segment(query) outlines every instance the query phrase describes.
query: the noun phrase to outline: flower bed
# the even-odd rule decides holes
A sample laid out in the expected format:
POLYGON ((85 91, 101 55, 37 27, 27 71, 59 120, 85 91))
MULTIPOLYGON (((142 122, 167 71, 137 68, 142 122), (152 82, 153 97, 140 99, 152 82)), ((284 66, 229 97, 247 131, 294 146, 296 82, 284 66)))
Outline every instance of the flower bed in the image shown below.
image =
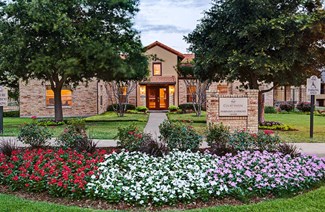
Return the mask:
POLYGON ((97 169, 98 163, 104 160, 104 155, 107 151, 98 151, 92 154, 86 153, 80 153, 71 150, 33 149, 34 150, 13 151, 11 158, 7 158, 4 154, 0 154, 0 183, 7 185, 13 190, 22 189, 29 191, 40 192, 45 191, 54 196, 63 196, 80 197, 85 195, 85 187, 91 176, 97 169))
POLYGON ((207 200, 211 197, 219 197, 232 196, 239 197, 255 195, 280 194, 284 192, 294 193, 307 188, 325 179, 325 159, 319 159, 315 157, 307 156, 301 156, 292 158, 288 155, 285 156, 280 153, 256 152, 251 152, 245 151, 233 156, 229 154, 222 157, 214 156, 207 154, 184 152, 173 152, 160 158, 149 156, 135 152, 131 153, 125 152, 117 153, 107 156, 105 162, 101 163, 96 174, 92 176, 92 181, 86 185, 92 197, 96 197, 103 198, 110 202, 118 202, 122 201, 130 203, 143 204, 172 204, 180 201, 207 200))
POLYGON ((220 198, 227 197, 233 197, 238 198, 256 196, 263 196, 271 194, 294 193, 311 187, 325 180, 325 159, 302 155, 294 158, 280 153, 257 152, 240 152, 234 156, 228 154, 221 157, 205 153, 198 153, 174 151, 162 157, 155 157, 137 152, 124 152, 109 154, 103 150, 90 154, 85 152, 79 153, 72 150, 34 149, 36 150, 23 150, 13 151, 11 158, 0 153, 0 183, 6 185, 15 190, 20 189, 35 192, 46 192, 53 196, 68 196, 76 198, 87 197, 104 199, 112 203, 123 202, 139 205, 156 205, 171 204, 201 200, 207 201, 212 197, 220 198))

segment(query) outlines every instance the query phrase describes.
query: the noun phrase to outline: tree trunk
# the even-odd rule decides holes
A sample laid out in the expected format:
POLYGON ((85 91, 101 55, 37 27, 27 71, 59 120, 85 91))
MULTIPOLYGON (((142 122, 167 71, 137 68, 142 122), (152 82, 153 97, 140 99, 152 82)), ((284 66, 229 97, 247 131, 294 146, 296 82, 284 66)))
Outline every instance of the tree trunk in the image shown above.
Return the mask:
POLYGON ((54 103, 55 117, 55 121, 63 121, 63 112, 62 107, 61 90, 63 88, 59 87, 55 87, 57 88, 52 89, 54 93, 54 103))
POLYGON ((264 97, 264 93, 260 91, 259 90, 258 97, 258 123, 262 123, 265 122, 264 111, 265 101, 264 97))

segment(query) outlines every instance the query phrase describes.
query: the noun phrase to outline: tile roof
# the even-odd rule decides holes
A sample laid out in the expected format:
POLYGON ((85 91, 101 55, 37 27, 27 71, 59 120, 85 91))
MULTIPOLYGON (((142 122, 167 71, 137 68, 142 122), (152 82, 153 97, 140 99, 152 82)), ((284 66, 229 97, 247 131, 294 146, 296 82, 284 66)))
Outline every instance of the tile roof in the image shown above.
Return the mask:
POLYGON ((172 48, 167 46, 168 45, 163 44, 158 41, 155 41, 155 42, 147 46, 146 49, 148 50, 156 46, 158 46, 178 56, 183 59, 185 58, 184 54, 183 54, 176 50, 172 48))
POLYGON ((174 76, 153 76, 149 78, 149 80, 139 83, 141 84, 176 84, 176 81, 174 76))
POLYGON ((195 57, 195 54, 182 54, 185 56, 183 60, 182 59, 181 63, 188 63, 192 62, 195 57))

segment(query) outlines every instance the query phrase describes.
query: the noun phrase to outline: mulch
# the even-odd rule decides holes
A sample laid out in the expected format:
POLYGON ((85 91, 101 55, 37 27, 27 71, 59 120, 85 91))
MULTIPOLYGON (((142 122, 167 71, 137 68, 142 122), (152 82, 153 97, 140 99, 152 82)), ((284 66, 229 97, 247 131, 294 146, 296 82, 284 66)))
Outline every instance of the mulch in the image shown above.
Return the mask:
MULTIPOLYGON (((114 204, 108 202, 104 200, 98 199, 97 200, 91 199, 75 199, 67 198, 51 197, 48 193, 44 192, 40 193, 33 193, 21 190, 17 191, 11 191, 8 186, 0 185, 0 193, 13 195, 17 197, 29 200, 36 201, 51 203, 68 206, 75 206, 83 208, 93 209, 100 210, 120 210, 143 211, 149 211, 172 210, 181 210, 202 208, 219 206, 230 205, 243 205, 244 203, 236 199, 232 198, 215 199, 211 199, 207 202, 199 201, 188 203, 180 203, 170 206, 158 206, 160 207, 152 206, 140 207, 122 202, 114 204)), ((275 198, 272 196, 268 196, 263 198, 259 197, 252 198, 246 203, 248 204, 257 203, 265 200, 275 198)))

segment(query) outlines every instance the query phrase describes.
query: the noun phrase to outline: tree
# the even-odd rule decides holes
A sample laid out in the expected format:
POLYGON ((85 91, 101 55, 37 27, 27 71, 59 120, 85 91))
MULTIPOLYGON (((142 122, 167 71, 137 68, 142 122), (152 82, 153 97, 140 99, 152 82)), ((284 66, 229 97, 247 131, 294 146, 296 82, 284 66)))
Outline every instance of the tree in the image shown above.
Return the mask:
POLYGON ((325 18, 321 3, 317 0, 300 0, 294 1, 272 0, 215 0, 211 9, 205 12, 205 16, 195 30, 184 39, 190 43, 190 50, 196 54, 196 74, 204 78, 220 81, 225 80, 231 81, 238 80, 247 88, 254 89, 259 89, 261 84, 273 82, 273 87, 267 90, 259 90, 259 122, 264 122, 264 101, 263 94, 273 88, 280 85, 302 85, 311 74, 319 74, 319 69, 324 66, 325 60, 324 53, 325 47, 324 42, 325 18))
POLYGON ((49 82, 54 93, 55 111, 55 120, 59 121, 63 119, 61 95, 61 89, 66 84, 71 84, 75 86, 82 82, 87 82, 95 78, 108 81, 127 76, 133 76, 135 71, 146 63, 146 58, 143 54, 143 48, 136 30, 132 28, 133 24, 131 20, 138 10, 138 0, 131 0, 127 1, 121 0, 110 1, 104 0, 58 0, 54 1, 40 0, 36 1, 16 0, 0 5, 0 73, 9 73, 25 81, 33 78, 49 82))
POLYGON ((183 63, 179 63, 176 68, 176 70, 178 74, 184 81, 188 89, 188 93, 189 91, 191 96, 193 107, 197 117, 201 116, 202 108, 206 101, 206 89, 207 91, 209 87, 211 83, 211 81, 209 80, 204 80, 199 76, 201 75, 195 75, 194 68, 194 61, 190 61, 190 62, 183 63))

